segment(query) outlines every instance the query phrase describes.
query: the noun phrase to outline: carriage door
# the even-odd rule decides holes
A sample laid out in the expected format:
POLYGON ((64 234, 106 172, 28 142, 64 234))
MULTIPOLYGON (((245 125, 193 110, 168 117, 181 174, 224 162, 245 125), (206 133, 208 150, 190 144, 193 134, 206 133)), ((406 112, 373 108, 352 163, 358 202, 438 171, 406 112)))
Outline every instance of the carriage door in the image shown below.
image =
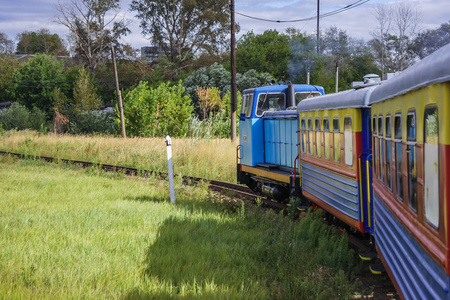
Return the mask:
POLYGON ((439 159, 438 142, 439 144, 438 135, 438 122, 437 107, 432 107, 425 110, 424 127, 424 203, 426 222, 436 229, 438 228, 439 222, 439 159))
MULTIPOLYGON (((364 225, 365 232, 373 233, 373 224, 374 226, 373 217, 373 208, 372 175, 372 141, 371 118, 369 109, 362 109, 362 152, 359 157, 360 188, 360 193, 361 221, 364 225)), ((376 121, 376 117, 374 117, 374 135, 376 135, 377 130, 376 121)))

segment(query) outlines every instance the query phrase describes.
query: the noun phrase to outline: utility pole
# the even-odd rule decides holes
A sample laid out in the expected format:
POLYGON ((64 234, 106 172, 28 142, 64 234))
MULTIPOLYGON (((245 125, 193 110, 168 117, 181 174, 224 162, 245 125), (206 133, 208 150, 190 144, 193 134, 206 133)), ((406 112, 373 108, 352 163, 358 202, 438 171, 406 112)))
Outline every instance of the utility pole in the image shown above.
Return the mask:
POLYGON ((339 92, 338 91, 338 84, 339 68, 338 64, 339 62, 339 56, 336 56, 336 68, 335 83, 335 93, 339 92))
POLYGON ((235 40, 235 7, 234 0, 230 0, 231 22, 231 89, 230 102, 231 110, 230 108, 231 116, 231 140, 233 143, 236 139, 236 121, 237 101, 237 97, 236 74, 236 64, 235 45, 236 41, 235 40))
POLYGON ((320 0, 317 0, 317 53, 319 53, 319 43, 320 39, 319 28, 319 24, 320 8, 320 0))
POLYGON ((309 86, 310 82, 310 69, 311 63, 310 58, 310 54, 308 51, 307 67, 307 83, 309 86))
POLYGON ((111 47, 111 51, 113 63, 113 66, 115 78, 116 89, 118 104, 120 115, 121 125, 122 137, 126 139, 126 133, 125 128, 124 117, 122 101, 121 92, 119 86, 117 70, 116 63, 114 47, 111 47))

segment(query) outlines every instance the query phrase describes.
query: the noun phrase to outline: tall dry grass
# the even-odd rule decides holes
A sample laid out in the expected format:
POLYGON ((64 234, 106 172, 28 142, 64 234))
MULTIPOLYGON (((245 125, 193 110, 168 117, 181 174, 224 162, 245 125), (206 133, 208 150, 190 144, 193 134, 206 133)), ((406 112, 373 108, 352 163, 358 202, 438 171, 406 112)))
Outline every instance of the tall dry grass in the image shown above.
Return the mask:
MULTIPOLYGON (((149 169, 157 171, 167 171, 167 163, 166 144, 164 138, 123 138, 107 136, 82 136, 47 134, 40 134, 34 131, 8 131, 0 139, 0 150, 40 156, 48 156, 61 158, 135 167, 141 169, 149 169)), ((172 145, 174 172, 180 174, 234 182, 236 181, 236 147, 238 142, 233 143, 227 139, 207 139, 203 140, 187 138, 179 139, 172 139, 172 145)))

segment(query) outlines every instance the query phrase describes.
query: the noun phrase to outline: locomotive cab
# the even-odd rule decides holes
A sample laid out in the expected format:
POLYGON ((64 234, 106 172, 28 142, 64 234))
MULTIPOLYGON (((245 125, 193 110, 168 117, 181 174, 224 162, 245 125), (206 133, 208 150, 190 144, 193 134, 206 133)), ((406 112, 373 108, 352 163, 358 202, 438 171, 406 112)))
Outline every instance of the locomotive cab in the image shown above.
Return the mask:
POLYGON ((298 153, 298 115, 295 106, 303 99, 324 94, 323 87, 308 85, 281 84, 244 90, 239 121, 240 140, 237 167, 237 177, 238 183, 246 184, 257 193, 261 193, 277 201, 287 201, 291 195, 298 194, 298 175, 296 160, 298 153))

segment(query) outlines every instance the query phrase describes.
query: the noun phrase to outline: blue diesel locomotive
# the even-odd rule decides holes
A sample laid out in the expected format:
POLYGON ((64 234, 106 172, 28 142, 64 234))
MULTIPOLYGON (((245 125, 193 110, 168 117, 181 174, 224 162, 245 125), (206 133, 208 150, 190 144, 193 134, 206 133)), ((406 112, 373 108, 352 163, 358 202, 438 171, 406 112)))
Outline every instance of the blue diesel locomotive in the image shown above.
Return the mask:
POLYGON ((296 161, 298 154, 298 115, 295 107, 301 100, 323 95, 325 91, 322 87, 311 85, 287 83, 289 84, 280 84, 243 90, 241 112, 239 119, 240 142, 238 149, 238 182, 247 185, 257 193, 262 193, 281 202, 287 201, 291 195, 299 195, 298 182, 298 172, 296 161))
MULTIPOLYGON (((405 299, 450 299, 450 67, 450 43, 388 81, 380 82, 371 81, 347 91, 302 100, 297 104, 296 117, 292 111, 284 111, 285 117, 277 116, 267 111, 260 115, 259 123, 255 119, 245 124, 247 117, 241 115, 241 122, 240 155, 242 159, 238 165, 238 180, 258 191, 273 194, 278 200, 290 195, 300 195, 356 230, 373 235, 377 252, 400 296, 405 299), (292 145, 298 143, 299 171, 294 157, 285 155, 277 145, 292 145), (292 120, 299 125, 294 129, 282 127, 281 123, 292 120), (257 137, 257 141, 250 142, 252 137, 257 137)), ((255 96, 250 93, 247 100, 254 106, 261 95, 255 96)), ((248 112, 254 118, 258 116, 256 107, 252 106, 248 112)))

